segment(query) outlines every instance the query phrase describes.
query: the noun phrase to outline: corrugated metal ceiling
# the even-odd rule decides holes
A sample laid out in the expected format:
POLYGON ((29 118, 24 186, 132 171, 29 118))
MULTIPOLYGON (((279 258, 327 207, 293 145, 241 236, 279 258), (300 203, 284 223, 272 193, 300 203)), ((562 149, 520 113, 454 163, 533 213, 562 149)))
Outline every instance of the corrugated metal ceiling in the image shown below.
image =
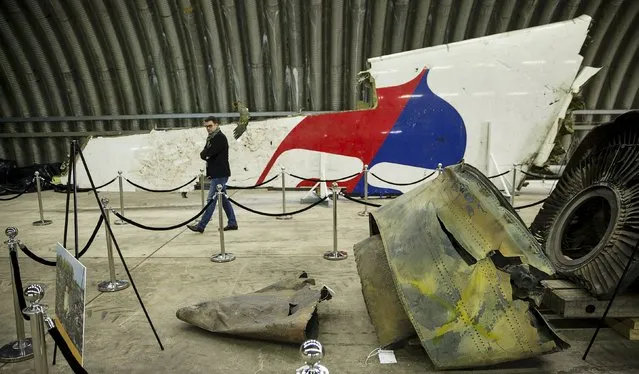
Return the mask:
MULTIPOLYGON (((213 112, 232 112, 235 100, 247 103, 252 112, 315 110, 337 110, 355 107, 355 75, 366 67, 366 58, 570 19, 584 13, 594 17, 591 32, 582 52, 588 65, 604 66, 604 70, 585 88, 584 96, 589 109, 624 109, 638 106, 639 1, 631 0, 240 0, 201 1, 193 0, 0 0, 0 117, 28 117, 213 112)), ((59 135, 66 132, 146 130, 156 125, 155 121, 122 121, 0 124, 0 158, 16 159, 21 165, 62 160, 67 152, 69 137, 59 135)), ((189 126, 190 121, 163 121, 160 127, 189 126)))

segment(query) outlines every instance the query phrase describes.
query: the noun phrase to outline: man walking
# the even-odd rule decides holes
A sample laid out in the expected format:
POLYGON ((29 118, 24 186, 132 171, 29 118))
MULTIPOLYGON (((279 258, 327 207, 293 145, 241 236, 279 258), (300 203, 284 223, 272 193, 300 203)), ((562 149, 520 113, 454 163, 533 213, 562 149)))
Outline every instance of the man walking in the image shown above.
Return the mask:
MULTIPOLYGON (((207 162, 206 173, 211 182, 208 197, 208 201, 213 200, 202 216, 198 224, 188 225, 189 229, 196 232, 203 233, 214 212, 217 201, 217 184, 222 185, 222 192, 226 193, 226 184, 231 174, 229 162, 229 148, 227 138, 221 131, 219 127, 219 120, 215 117, 210 116, 203 121, 209 135, 208 135, 205 147, 200 153, 200 157, 207 162)), ((238 229, 236 218, 230 201, 223 195, 223 208, 226 214, 228 221, 228 225, 222 229, 225 231, 238 229)))

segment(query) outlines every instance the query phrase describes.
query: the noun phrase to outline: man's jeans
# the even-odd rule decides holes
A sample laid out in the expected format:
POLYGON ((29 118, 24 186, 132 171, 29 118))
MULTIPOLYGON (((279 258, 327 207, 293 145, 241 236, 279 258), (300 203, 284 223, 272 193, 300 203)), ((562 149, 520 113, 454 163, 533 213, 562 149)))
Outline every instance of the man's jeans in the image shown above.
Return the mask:
MULTIPOLYGON (((222 185, 222 192, 226 193, 226 184, 228 180, 228 177, 222 177, 220 178, 212 178, 210 181, 210 187, 207 202, 213 199, 212 204, 208 206, 203 215, 198 225, 202 229, 204 229, 210 220, 214 212, 217 202, 217 185, 220 184, 222 185)), ((223 195, 223 208, 226 214, 228 221, 228 226, 237 226, 236 218, 231 204, 227 197, 223 195)))

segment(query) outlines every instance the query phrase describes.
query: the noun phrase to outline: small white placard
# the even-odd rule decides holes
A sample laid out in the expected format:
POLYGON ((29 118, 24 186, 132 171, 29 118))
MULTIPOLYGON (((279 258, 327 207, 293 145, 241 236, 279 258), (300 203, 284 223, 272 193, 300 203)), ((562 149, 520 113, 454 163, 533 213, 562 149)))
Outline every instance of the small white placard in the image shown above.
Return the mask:
POLYGON ((381 364, 388 364, 397 363, 397 361, 393 350, 379 350, 378 354, 379 360, 381 364))

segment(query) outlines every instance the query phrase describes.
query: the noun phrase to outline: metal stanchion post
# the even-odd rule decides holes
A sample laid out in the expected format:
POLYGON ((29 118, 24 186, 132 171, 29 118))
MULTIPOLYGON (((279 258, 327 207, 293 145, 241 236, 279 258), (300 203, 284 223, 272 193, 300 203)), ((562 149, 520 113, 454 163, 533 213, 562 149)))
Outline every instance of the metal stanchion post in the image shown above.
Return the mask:
POLYGON ((38 284, 32 284, 27 287, 24 292, 25 300, 31 304, 22 311, 30 317, 31 333, 33 337, 34 367, 35 374, 48 374, 48 364, 45 335, 45 323, 44 323, 47 307, 46 305, 40 304, 40 300, 44 297, 44 287, 38 284))
MULTIPOLYGON (((32 338, 25 338, 25 333, 23 317, 15 284, 15 275, 13 271, 13 267, 10 263, 12 287, 13 292, 14 310, 17 340, 9 343, 0 348, 0 363, 6 363, 17 362, 27 360, 33 357, 32 338)), ((17 248, 20 242, 16 238, 18 231, 16 227, 8 227, 4 232, 9 238, 7 242, 10 252, 17 252, 17 248)))
POLYGON ((102 198, 101 201, 105 214, 105 228, 108 260, 110 276, 110 280, 106 281, 103 281, 98 284, 98 290, 101 292, 115 292, 126 288, 129 286, 129 282, 126 280, 116 280, 116 276, 114 266, 114 262, 112 244, 112 239, 108 228, 109 220, 109 213, 108 206, 109 200, 106 198, 102 198))
POLYGON ((515 164, 513 164, 513 173, 512 183, 511 200, 511 204, 513 207, 515 203, 516 185, 516 174, 517 168, 516 170, 517 165, 515 164))
POLYGON ((50 220, 45 220, 43 214, 43 208, 41 192, 41 182, 42 178, 40 177, 40 173, 37 171, 34 172, 35 176, 34 178, 36 183, 37 195, 39 207, 40 220, 38 221, 33 222, 34 227, 35 226, 43 226, 51 224, 53 222, 50 220))
POLYGON ((206 197, 204 185, 205 179, 204 169, 200 169, 200 179, 201 195, 201 199, 202 207, 203 209, 206 204, 206 200, 205 195, 206 197))
MULTIPOLYGON (((202 209, 205 207, 206 203, 206 192, 204 186, 205 180, 205 176, 204 169, 200 169, 199 181, 200 185, 201 195, 201 199, 202 209)), ((195 220, 192 224, 196 224, 200 221, 199 220, 195 220)))
POLYGON ((296 374, 329 374, 329 370, 324 366, 320 364, 320 360, 323 358, 324 354, 323 348, 320 342, 316 340, 307 340, 300 346, 300 354, 306 364, 296 370, 296 374))
POLYGON ((219 218, 219 228, 220 242, 221 252, 218 254, 211 257, 211 261, 219 263, 234 261, 235 257, 232 253, 226 253, 225 250, 224 236, 223 213, 223 198, 222 185, 219 184, 216 186, 217 190, 217 206, 219 218))
MULTIPOLYGON (((363 169, 364 177, 364 202, 368 203, 368 165, 364 165, 364 171, 363 169)), ((369 214, 368 210, 367 209, 367 205, 364 205, 364 210, 359 212, 358 215, 361 216, 368 216, 369 214)))
MULTIPOLYGON (((285 174, 285 167, 281 167, 281 171, 282 191, 282 207, 283 213, 286 213, 286 195, 285 174)), ((292 215, 286 215, 284 216, 277 216, 276 219, 283 220, 287 220, 292 219, 292 215)))
MULTIPOLYGON (((124 205, 123 180, 122 171, 118 171, 119 186, 120 206, 120 215, 124 216, 124 205)), ((114 222, 114 224, 119 225, 124 225, 127 223, 123 220, 119 219, 114 222)))
POLYGON ((328 251, 324 253, 324 259, 336 261, 346 259, 348 256, 346 251, 338 251, 337 248, 337 195, 339 190, 336 182, 332 182, 332 187, 333 213, 333 251, 328 251))

